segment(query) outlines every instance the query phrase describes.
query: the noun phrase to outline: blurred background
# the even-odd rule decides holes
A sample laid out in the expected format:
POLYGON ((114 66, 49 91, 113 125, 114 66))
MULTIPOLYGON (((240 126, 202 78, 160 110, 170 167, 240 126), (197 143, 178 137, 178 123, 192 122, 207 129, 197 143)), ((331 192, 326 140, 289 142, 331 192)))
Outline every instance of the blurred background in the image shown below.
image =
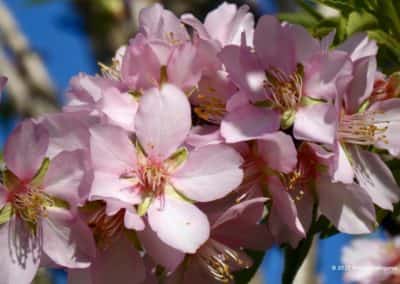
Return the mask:
MULTIPOLYGON (((97 62, 109 63, 117 47, 126 43, 135 32, 137 16, 140 9, 152 4, 154 0, 0 0, 0 73, 6 75, 9 79, 6 92, 3 94, 0 113, 0 141, 2 145, 17 121, 26 116, 32 116, 57 110, 65 100, 63 94, 67 87, 70 77, 80 72, 94 74, 99 72, 97 62)), ((351 240, 351 236, 339 234, 330 238, 316 242, 296 283, 305 284, 323 283, 330 284, 342 284, 342 272, 335 269, 340 263, 341 248, 351 240)), ((252 283, 280 283, 283 261, 280 249, 274 248, 267 253, 259 272, 252 283)), ((223 1, 207 0, 162 0, 163 5, 179 14, 190 11, 202 19, 212 9, 218 6, 223 1)), ((249 5, 257 16, 297 10, 296 1, 286 0, 257 0, 237 1, 232 2, 249 5)), ((65 273, 61 271, 42 272, 36 283, 66 283, 65 273)), ((325 13, 332 12, 323 8, 325 13)))

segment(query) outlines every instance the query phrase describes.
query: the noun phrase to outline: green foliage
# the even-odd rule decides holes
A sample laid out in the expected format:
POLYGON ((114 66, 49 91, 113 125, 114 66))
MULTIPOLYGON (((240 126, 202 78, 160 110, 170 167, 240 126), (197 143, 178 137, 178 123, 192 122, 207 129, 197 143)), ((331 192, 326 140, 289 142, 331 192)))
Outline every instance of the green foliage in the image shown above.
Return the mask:
POLYGON ((339 44, 355 33, 360 32, 367 32, 372 39, 376 40, 379 46, 378 63, 381 70, 388 74, 396 70, 400 64, 400 1, 396 0, 314 0, 310 1, 300 0, 296 0, 302 9, 299 13, 281 14, 280 18, 286 21, 302 25, 309 29, 314 36, 321 37, 326 36, 331 30, 336 29, 335 45, 339 44), (317 4, 322 4, 337 10, 340 15, 329 17, 323 17, 318 13, 314 11, 317 4))

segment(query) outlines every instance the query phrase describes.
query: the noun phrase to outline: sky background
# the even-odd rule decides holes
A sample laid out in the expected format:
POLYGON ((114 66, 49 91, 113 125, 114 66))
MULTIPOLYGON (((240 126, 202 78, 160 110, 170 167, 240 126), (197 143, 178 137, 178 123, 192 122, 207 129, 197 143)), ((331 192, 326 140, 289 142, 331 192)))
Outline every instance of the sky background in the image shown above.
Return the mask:
MULTIPOLYGON (((95 74, 98 69, 91 49, 89 40, 85 32, 82 20, 72 4, 65 0, 53 1, 39 5, 32 5, 26 0, 4 0, 14 14, 22 30, 28 38, 33 49, 40 54, 60 95, 59 98, 60 102, 64 101, 63 93, 66 89, 70 78, 80 72, 95 74)), ((331 269, 333 265, 339 265, 341 248, 351 240, 351 236, 340 234, 326 240, 320 241, 318 247, 318 253, 317 270, 325 284, 342 284, 342 273, 331 269)), ((278 249, 272 249, 267 254, 261 269, 269 283, 280 283, 280 278, 283 266, 283 259, 278 249)), ((17 119, 0 124, 0 141, 3 145, 5 139, 14 126, 17 119)), ((271 13, 276 12, 277 6, 271 1, 258 1, 264 13, 271 13)), ((66 283, 64 272, 54 272, 54 283, 59 284, 66 283)))

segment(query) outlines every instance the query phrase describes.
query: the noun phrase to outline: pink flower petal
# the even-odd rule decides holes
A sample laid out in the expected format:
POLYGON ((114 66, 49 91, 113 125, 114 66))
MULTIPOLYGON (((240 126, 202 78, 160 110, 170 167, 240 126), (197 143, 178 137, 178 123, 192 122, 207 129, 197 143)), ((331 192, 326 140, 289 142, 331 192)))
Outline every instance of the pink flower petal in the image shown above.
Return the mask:
POLYGON ((156 233, 147 225, 144 231, 138 232, 138 235, 142 245, 155 263, 161 265, 169 272, 174 272, 184 259, 185 255, 184 253, 178 250, 171 247, 159 239, 156 233))
POLYGON ((212 38, 211 37, 203 24, 192 14, 183 14, 181 17, 181 21, 187 25, 192 27, 197 33, 201 39, 209 40, 212 38))
POLYGON ((114 88, 110 88, 112 89, 105 90, 103 96, 103 106, 102 110, 110 119, 114 124, 123 128, 129 131, 134 131, 135 119, 136 113, 138 108, 138 104, 131 94, 126 93, 122 93, 114 88))
POLYGON ((240 168, 243 161, 242 157, 231 147, 224 145, 211 145, 199 148, 191 152, 185 164, 172 176, 172 183, 177 190, 192 200, 204 202, 212 201, 223 197, 235 189, 241 183, 243 176, 243 172, 240 168))
POLYGON ((111 198, 112 199, 116 199, 122 202, 133 204, 137 204, 141 202, 141 195, 137 191, 134 186, 133 182, 127 179, 122 179, 118 176, 114 174, 109 174, 105 172, 98 172, 100 171, 94 173, 94 177, 91 189, 89 196, 89 200, 99 200, 111 198))
POLYGON ((90 131, 91 136, 90 144, 91 154, 94 170, 103 171, 112 174, 120 175, 125 172, 136 168, 136 155, 135 146, 129 138, 128 134, 120 128, 106 125, 99 125, 91 128, 90 131))
POLYGON ((375 57, 367 57, 360 60, 354 64, 354 71, 353 73, 354 77, 346 94, 345 99, 346 109, 348 113, 356 113, 360 107, 363 102, 370 96, 373 90, 377 68, 377 63, 375 57))
POLYGON ((73 217, 67 210, 59 208, 52 207, 47 209, 48 217, 43 219, 42 223, 43 243, 43 252, 52 260, 59 265, 70 268, 85 268, 89 267, 92 259, 94 258, 96 249, 94 241, 92 237, 92 233, 84 222, 77 217, 73 217))
POLYGON ((317 180, 316 187, 318 191, 319 201, 319 206, 321 213, 327 217, 337 228, 340 232, 351 234, 360 234, 371 233, 376 228, 377 224, 375 218, 375 211, 373 203, 367 192, 362 188, 356 184, 351 184, 347 185, 342 183, 334 183, 330 182, 329 178, 321 178, 317 180))
POLYGON ((80 202, 79 193, 79 188, 83 180, 85 174, 84 153, 82 150, 77 150, 72 152, 62 152, 53 159, 51 160, 49 168, 45 176, 44 182, 45 192, 52 196, 57 197, 65 201, 68 201, 71 207, 76 206, 80 202))
POLYGON ((138 216, 131 208, 127 208, 125 212, 124 219, 124 224, 125 228, 138 231, 143 230, 145 227, 144 223, 141 217, 138 216))
POLYGON ((40 243, 38 239, 34 237, 31 233, 21 221, 14 217, 7 223, 0 226, 1 257, 0 261, 1 283, 7 284, 24 283, 31 283, 38 270, 40 262, 41 252, 40 243))
POLYGON ((86 151, 90 148, 89 145, 89 135, 88 127, 99 123, 99 118, 92 116, 87 112, 83 111, 77 112, 66 112, 50 114, 43 116, 40 122, 47 130, 50 137, 49 146, 46 155, 47 157, 52 158, 64 151, 72 151, 80 149, 84 149, 86 151))
POLYGON ((336 48, 336 49, 345 51, 349 53, 353 62, 363 58, 372 56, 376 56, 378 49, 377 45, 375 41, 369 39, 367 33, 355 33, 350 37, 343 43, 336 48))
POLYGON ((373 112, 376 111, 375 118, 375 122, 376 126, 382 129, 386 129, 383 134, 377 131, 375 139, 375 146, 382 149, 387 149, 390 153, 392 155, 396 157, 400 157, 400 140, 398 134, 400 130, 400 99, 395 98, 393 99, 389 99, 375 103, 370 107, 369 111, 373 112))
MULTIPOLYGON (((105 211, 108 216, 113 216, 122 210, 125 210, 124 219, 124 224, 125 228, 132 230, 140 231, 144 229, 145 225, 142 219, 142 218, 137 215, 136 210, 132 205, 132 203, 126 203, 114 198, 110 198, 106 200, 106 211, 105 211)), ((137 202, 134 202, 134 204, 138 204, 142 201, 138 198, 137 202)))
POLYGON ((209 238, 210 228, 206 215, 195 206, 187 202, 173 198, 174 197, 165 196, 163 200, 157 200, 153 202, 148 211, 148 221, 153 231, 155 231, 160 240, 164 242, 171 247, 186 253, 195 253, 198 248, 209 238))
POLYGON ((79 284, 98 284, 125 283, 129 278, 129 283, 136 284, 144 283, 146 275, 145 267, 142 259, 139 253, 125 235, 121 235, 116 237, 109 247, 103 250, 98 250, 96 258, 88 269, 68 269, 68 283, 79 284))
POLYGON ((49 137, 47 131, 43 126, 34 124, 32 120, 26 120, 20 124, 12 133, 8 139, 4 148, 4 160, 8 169, 9 169, 20 179, 24 181, 29 181, 36 173, 39 169, 44 159, 49 143, 49 137))
POLYGON ((258 152, 269 167, 280 172, 286 173, 290 173, 294 168, 297 164, 297 151, 292 138, 288 135, 280 131, 264 135, 261 139, 257 140, 258 152))
MULTIPOLYGON (((354 181, 354 170, 352 165, 350 162, 351 156, 348 156, 351 154, 346 153, 344 148, 343 147, 340 143, 336 143, 335 146, 335 155, 333 158, 333 168, 331 169, 332 173, 332 181, 335 182, 341 182, 347 184, 352 184, 354 181)), ((349 145, 345 145, 346 148, 349 145)))
POLYGON ((183 42, 189 40, 189 36, 185 28, 178 19, 171 11, 164 9, 162 5, 157 3, 149 7, 141 10, 139 16, 139 23, 140 29, 148 38, 155 39, 161 39, 165 41, 170 41, 172 36, 174 40, 183 42))
POLYGON ((136 134, 139 141, 146 152, 152 158, 162 160, 173 154, 176 150, 184 141, 189 132, 191 125, 191 112, 189 102, 184 93, 173 85, 164 84, 160 91, 157 89, 150 89, 142 96, 136 119, 136 134))
POLYGON ((198 83, 201 78, 202 65, 199 61, 197 47, 190 42, 176 47, 173 51, 167 65, 168 82, 184 90, 191 91, 198 83))
POLYGON ((296 57, 295 61, 298 63, 302 63, 308 60, 316 53, 320 50, 320 45, 319 41, 310 34, 303 26, 291 24, 285 24, 284 28, 280 31, 285 34, 289 34, 292 44, 295 48, 296 57))
POLYGON ((248 105, 239 108, 234 111, 227 114, 221 124, 221 133, 228 143, 232 143, 251 140, 259 138, 266 134, 273 132, 279 129, 280 122, 279 115, 277 112, 271 109, 261 108, 248 105))
POLYGON ((262 63, 264 69, 269 68, 272 66, 279 69, 287 74, 291 74, 295 71, 297 62, 296 61, 296 47, 294 44, 293 40, 287 30, 287 28, 283 28, 278 20, 275 16, 265 15, 260 18, 256 27, 254 37, 254 45, 256 52, 262 63))
POLYGON ((160 79, 161 63, 157 55, 147 40, 142 34, 138 34, 133 40, 131 40, 122 61, 121 70, 121 80, 132 90, 139 90, 157 86, 160 79))
POLYGON ((275 177, 270 176, 268 184, 268 188, 271 195, 272 205, 270 214, 268 220, 268 226, 275 239, 280 243, 288 242, 293 247, 297 247, 298 242, 305 237, 306 233, 300 220, 299 221, 297 210, 294 201, 290 195, 285 189, 279 180, 275 177))
POLYGON ((236 5, 225 2, 207 15, 204 24, 206 29, 212 38, 218 40, 222 47, 229 44, 240 45, 242 33, 244 33, 249 43, 253 43, 254 23, 254 18, 252 14, 248 12, 250 7, 243 5, 238 10, 236 5))
POLYGON ((398 202, 400 199, 400 190, 390 170, 378 155, 361 149, 356 146, 350 148, 355 169, 356 177, 361 187, 368 192, 374 203, 384 209, 393 210, 393 204, 398 202))
POLYGON ((299 108, 296 114, 294 125, 294 135, 296 139, 308 141, 328 144, 332 145, 336 136, 336 130, 337 114, 334 107, 327 103, 320 103, 312 105, 299 108))
POLYGON ((223 213, 213 225, 211 234, 212 238, 234 248, 248 248, 256 250, 265 250, 272 244, 265 224, 260 224, 264 210, 264 203, 268 198, 255 198, 253 199, 247 200, 231 207, 223 213), (237 234, 238 231, 247 232, 244 234, 237 234))
POLYGON ((313 55, 304 65, 304 85, 303 87, 305 95, 310 97, 319 99, 332 100, 336 99, 337 95, 346 91, 347 85, 352 77, 353 65, 347 53, 339 51, 332 51, 328 52, 320 52, 313 55), (342 83, 346 82, 346 84, 342 83))
POLYGON ((197 126, 193 127, 187 138, 185 142, 189 145, 195 147, 193 148, 203 147, 209 145, 216 144, 220 144, 224 143, 224 139, 221 135, 219 127, 215 126, 205 125, 203 126, 197 126))
POLYGON ((231 79, 252 101, 265 100, 265 91, 264 87, 265 71, 261 65, 256 55, 249 48, 229 45, 219 53, 219 57, 224 65, 231 79))

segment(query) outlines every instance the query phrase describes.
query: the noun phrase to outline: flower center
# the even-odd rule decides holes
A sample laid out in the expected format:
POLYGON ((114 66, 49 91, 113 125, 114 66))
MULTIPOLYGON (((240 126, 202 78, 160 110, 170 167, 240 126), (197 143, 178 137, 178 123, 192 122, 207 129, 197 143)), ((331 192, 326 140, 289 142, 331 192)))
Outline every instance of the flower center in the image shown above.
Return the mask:
POLYGON ((298 64, 296 72, 290 75, 285 73, 279 69, 272 67, 265 71, 266 77, 264 84, 265 89, 270 93, 272 101, 275 107, 279 109, 283 112, 290 110, 295 110, 297 106, 301 101, 303 94, 303 66, 300 64, 298 64))
POLYGON ((248 268, 252 265, 251 259, 243 252, 234 250, 221 243, 214 240, 210 239, 199 249, 198 256, 199 261, 202 266, 214 279, 223 283, 227 283, 234 280, 232 273, 232 271, 248 268))
POLYGON ((139 179, 139 183, 143 191, 147 193, 150 193, 155 196, 159 196, 163 193, 165 186, 169 180, 169 176, 167 170, 161 165, 149 162, 151 163, 144 165, 139 168, 138 173, 139 179))
POLYGON ((36 225, 41 217, 45 215, 47 205, 48 206, 54 206, 54 202, 51 197, 44 193, 40 187, 34 187, 30 188, 24 187, 23 189, 13 194, 11 198, 13 208, 16 210, 17 215, 25 221, 33 225, 36 225))
POLYGON ((296 201, 300 201, 304 197, 305 191, 309 190, 309 188, 312 183, 318 175, 318 170, 319 166, 318 160, 315 154, 311 148, 308 145, 304 144, 300 148, 298 155, 298 161, 297 168, 289 174, 285 174, 281 173, 280 176, 282 183, 287 191, 291 194, 296 201))
POLYGON ((372 145, 378 142, 384 142, 385 144, 389 143, 385 134, 385 133, 388 128, 389 121, 380 120, 376 117, 379 112, 372 111, 368 112, 357 113, 350 115, 343 115, 340 120, 338 132, 338 136, 340 140, 350 144, 367 145, 372 145))
POLYGON ((284 183, 285 189, 293 196, 294 194, 295 201, 299 201, 303 198, 304 194, 304 190, 308 184, 309 181, 301 170, 297 169, 296 170, 289 174, 281 174, 281 178, 283 185, 284 183))
POLYGON ((198 95, 197 97, 199 100, 199 104, 194 110, 197 115, 201 118, 212 123, 219 124, 226 113, 225 104, 218 97, 205 95, 198 95))
POLYGON ((122 231, 124 227, 123 223, 124 217, 124 210, 120 210, 116 215, 110 216, 106 215, 105 207, 103 207, 95 213, 89 220, 88 224, 92 231, 96 243, 99 248, 104 249, 108 248, 114 239, 115 240, 117 235, 122 231))

